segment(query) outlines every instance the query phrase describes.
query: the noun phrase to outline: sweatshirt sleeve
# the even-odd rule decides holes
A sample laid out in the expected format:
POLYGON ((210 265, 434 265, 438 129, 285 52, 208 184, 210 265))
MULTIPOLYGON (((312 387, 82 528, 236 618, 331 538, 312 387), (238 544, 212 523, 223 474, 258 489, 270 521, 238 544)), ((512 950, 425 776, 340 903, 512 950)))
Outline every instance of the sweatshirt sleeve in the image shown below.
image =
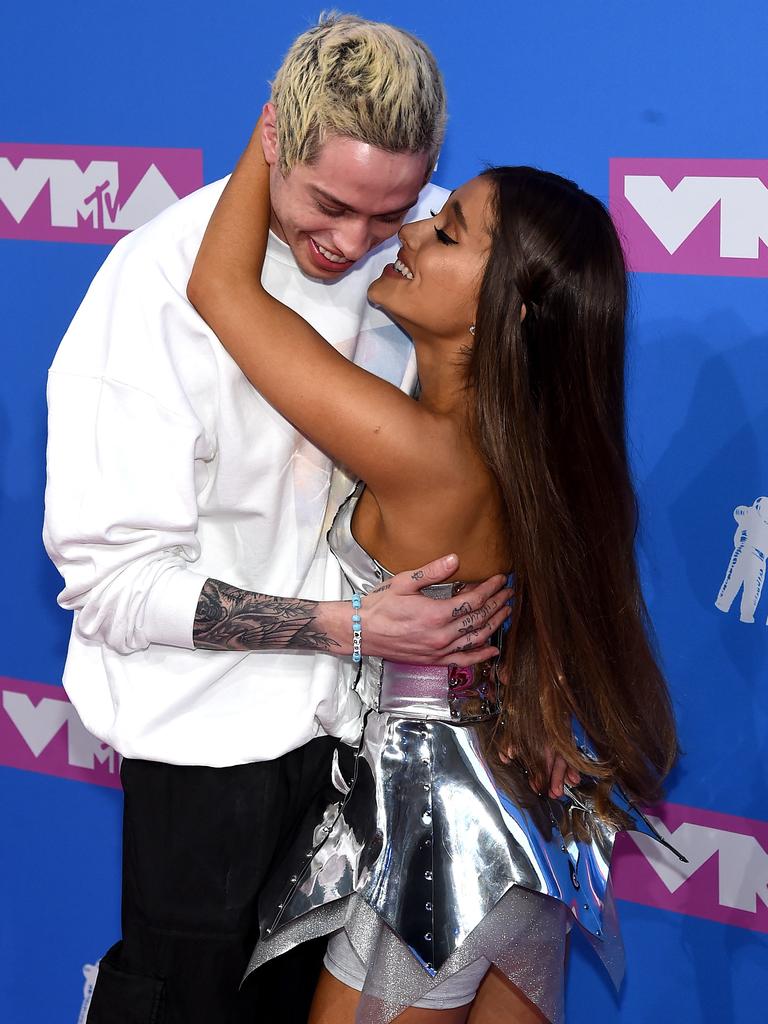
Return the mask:
MULTIPOLYGON (((170 364, 163 332, 184 330, 184 310, 151 275, 122 266, 126 261, 110 257, 92 285, 59 350, 48 377, 49 430, 43 543, 65 582, 58 599, 61 606, 76 612, 74 628, 81 636, 125 655, 157 643, 191 649, 195 610, 206 577, 191 567, 199 555, 197 489, 202 462, 211 457, 211 445, 198 418, 183 399, 183 389, 170 364), (130 366, 133 379, 116 372, 130 366)), ((194 340, 190 339, 190 360, 194 362, 194 340)))

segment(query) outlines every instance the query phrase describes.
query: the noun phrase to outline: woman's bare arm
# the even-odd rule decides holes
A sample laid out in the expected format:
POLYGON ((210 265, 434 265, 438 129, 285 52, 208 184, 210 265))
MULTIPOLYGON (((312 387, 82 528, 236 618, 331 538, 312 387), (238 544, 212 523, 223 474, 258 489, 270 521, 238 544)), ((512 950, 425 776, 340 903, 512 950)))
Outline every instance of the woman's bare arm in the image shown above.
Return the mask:
POLYGON ((398 487, 423 468, 435 422, 432 415, 395 387, 345 359, 301 317, 265 291, 260 283, 270 223, 269 174, 258 127, 221 197, 206 232, 187 288, 188 297, 259 392, 313 443, 376 489, 396 479, 398 487))

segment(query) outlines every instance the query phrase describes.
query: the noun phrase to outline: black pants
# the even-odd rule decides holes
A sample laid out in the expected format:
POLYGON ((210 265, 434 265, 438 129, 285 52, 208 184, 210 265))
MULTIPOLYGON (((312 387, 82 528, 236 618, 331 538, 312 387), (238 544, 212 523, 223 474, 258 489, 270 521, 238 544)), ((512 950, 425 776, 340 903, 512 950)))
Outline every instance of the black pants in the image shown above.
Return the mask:
POLYGON ((217 769, 125 760, 121 770, 124 794, 122 939, 102 958, 86 1024, 259 1024, 263 1021, 304 1024, 321 963, 324 943, 317 941, 275 960, 240 983, 258 935, 257 900, 271 865, 290 838, 314 792, 327 780, 335 741, 324 737, 273 761, 217 769))

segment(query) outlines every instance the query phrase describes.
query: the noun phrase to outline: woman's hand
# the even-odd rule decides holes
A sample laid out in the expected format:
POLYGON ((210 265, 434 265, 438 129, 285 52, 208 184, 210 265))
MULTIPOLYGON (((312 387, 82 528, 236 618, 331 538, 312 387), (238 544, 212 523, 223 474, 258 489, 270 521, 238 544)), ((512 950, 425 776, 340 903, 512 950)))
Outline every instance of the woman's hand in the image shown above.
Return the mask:
MULTIPOLYGON (((545 750, 545 758, 548 783, 547 795, 551 798, 556 799, 563 796, 566 782, 572 786, 578 785, 582 779, 579 772, 568 764, 566 760, 560 755, 555 755, 548 746, 545 750)), ((532 776, 529 780, 529 784, 534 793, 543 795, 546 787, 546 779, 541 783, 532 776)), ((516 755, 513 749, 509 748, 506 755, 502 754, 500 759, 505 763, 510 763, 516 755)))

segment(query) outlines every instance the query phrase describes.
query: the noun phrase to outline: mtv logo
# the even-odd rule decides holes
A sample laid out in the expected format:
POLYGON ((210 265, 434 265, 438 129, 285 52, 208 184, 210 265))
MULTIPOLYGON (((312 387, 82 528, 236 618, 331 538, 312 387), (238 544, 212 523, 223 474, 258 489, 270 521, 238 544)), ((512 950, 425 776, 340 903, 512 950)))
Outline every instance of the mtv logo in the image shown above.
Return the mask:
POLYGON ((610 160, 610 210, 622 238, 629 267, 634 271, 706 275, 768 277, 768 160, 618 158, 610 160))
POLYGON ((650 818, 662 837, 687 858, 687 863, 681 862, 669 851, 647 836, 631 833, 619 841, 613 871, 614 890, 618 897, 651 906, 768 933, 768 823, 672 804, 663 804, 650 818))
POLYGON ((0 144, 0 237, 111 244, 123 235, 151 219, 169 205, 202 185, 202 151, 189 149, 153 149, 125 147, 56 146, 23 144, 0 144))
POLYGON ((62 688, 20 680, 0 677, 0 764, 11 767, 119 788, 119 758, 115 751, 86 730, 62 688))

